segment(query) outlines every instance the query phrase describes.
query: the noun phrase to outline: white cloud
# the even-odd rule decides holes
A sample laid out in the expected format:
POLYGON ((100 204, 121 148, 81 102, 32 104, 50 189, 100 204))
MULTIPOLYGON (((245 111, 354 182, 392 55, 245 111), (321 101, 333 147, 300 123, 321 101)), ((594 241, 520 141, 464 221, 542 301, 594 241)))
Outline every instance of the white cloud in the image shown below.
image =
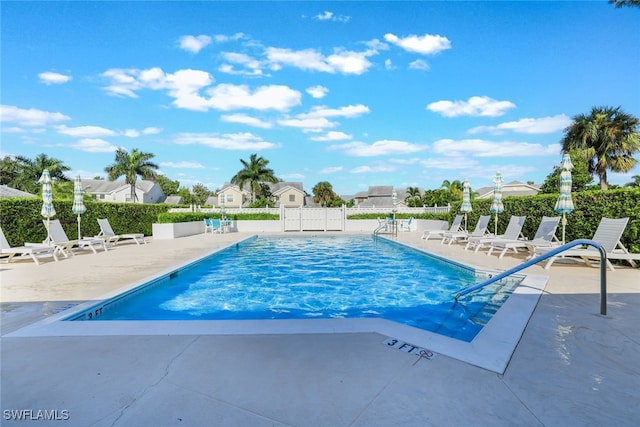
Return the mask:
POLYGON ((432 152, 447 156, 464 157, 512 157, 543 156, 559 153, 559 144, 545 145, 523 142, 496 142, 478 139, 469 139, 461 140, 443 139, 434 142, 432 145, 432 152))
POLYGON ((143 134, 148 135, 158 134, 162 132, 163 130, 162 128, 154 127, 148 127, 142 130, 142 132, 143 134))
POLYGON ((333 145, 328 148, 331 150, 342 150, 347 155, 358 157, 368 157, 388 155, 395 155, 413 153, 422 151, 428 148, 427 146, 409 143, 404 141, 382 140, 369 145, 362 142, 356 141, 344 144, 333 145))
POLYGON ((55 127, 58 133, 74 137, 87 138, 98 138, 112 136, 118 135, 115 131, 101 127, 97 126, 89 126, 69 127, 63 125, 55 127))
POLYGON ((366 173, 389 172, 394 172, 398 168, 387 165, 377 165, 373 166, 369 165, 362 166, 356 167, 350 170, 351 173, 366 173))
POLYGON ((61 113, 44 111, 32 108, 30 109, 23 109, 18 107, 7 105, 0 105, 0 121, 5 122, 12 122, 24 126, 47 126, 49 123, 70 120, 71 118, 61 113))
POLYGON ((517 121, 505 122, 495 126, 480 126, 469 129, 468 133, 473 134, 485 132, 495 134, 502 134, 508 131, 529 134, 544 134, 557 132, 562 130, 571 124, 571 118, 563 114, 540 118, 525 118, 517 121))
POLYGON ((327 128, 335 127, 337 124, 323 117, 308 117, 304 118, 295 118, 281 119, 276 122, 282 126, 289 127, 300 128, 308 132, 319 132, 327 128))
POLYGON ((503 115, 508 110, 516 107, 516 105, 509 101, 500 101, 484 96, 474 96, 465 101, 451 101, 443 100, 428 104, 426 108, 431 111, 438 113, 446 117, 471 116, 485 116, 494 117, 503 115))
POLYGON ((73 78, 70 76, 58 73, 52 72, 46 71, 48 72, 44 72, 37 74, 43 84, 49 85, 56 84, 62 84, 66 83, 73 78))
POLYGON ((412 35, 402 38, 399 37, 391 33, 384 34, 384 39, 388 42, 396 45, 408 51, 423 54, 435 54, 441 51, 449 49, 451 46, 451 42, 445 37, 438 35, 434 35, 426 34, 422 36, 412 35))
POLYGON ((306 92, 314 98, 318 99, 321 98, 325 97, 326 95, 329 91, 329 89, 323 86, 319 85, 315 86, 313 86, 306 89, 306 92))
POLYGON ((345 168, 338 166, 336 167, 328 167, 324 168, 319 171, 319 174, 331 174, 339 172, 343 170, 345 168))
POLYGON ((97 138, 85 138, 79 140, 69 146, 75 149, 86 152, 100 153, 111 152, 115 152, 118 148, 107 141, 97 138))
POLYGON ((392 59, 387 59, 384 61, 385 67, 385 69, 390 70, 395 69, 396 67, 395 68, 391 60, 392 59))
POLYGON ((246 70, 237 70, 233 68, 233 65, 227 64, 223 64, 217 69, 221 72, 229 74, 241 75, 258 76, 262 75, 262 62, 249 56, 249 55, 243 53, 225 52, 221 54, 225 60, 233 64, 237 64, 248 69, 246 70))
POLYGON ((409 63, 409 69, 420 70, 429 70, 430 68, 428 64, 424 60, 420 59, 419 59, 409 63))
POLYGON ((207 91, 207 94, 212 97, 208 100, 209 105, 213 108, 224 111, 243 108, 250 108, 258 110, 267 110, 286 111, 295 106, 301 104, 301 93, 286 86, 280 85, 275 85, 261 86, 252 91, 245 85, 221 84, 207 91))
POLYGON ((284 174, 278 177, 281 178, 281 179, 289 181, 298 180, 302 180, 306 178, 306 176, 302 174, 293 172, 295 173, 292 173, 284 174))
POLYGON ((122 134, 125 136, 131 138, 135 138, 139 136, 140 134, 140 132, 134 129, 127 129, 122 132, 122 134))
POLYGON ((180 48, 190 52, 196 54, 202 49, 211 43, 212 39, 206 35, 202 35, 196 36, 189 35, 185 36, 182 36, 179 41, 180 48))
POLYGON ((162 167, 172 168, 191 169, 203 169, 204 167, 201 163, 197 162, 194 162, 182 161, 180 162, 161 162, 159 165, 162 167))
POLYGON ((261 120, 260 119, 243 114, 233 114, 229 115, 222 115, 219 119, 225 122, 245 124, 249 126, 266 129, 268 128, 272 128, 273 124, 269 122, 261 120))
POLYGON ((333 54, 326 56, 319 52, 313 49, 308 49, 295 51, 290 49, 269 47, 264 51, 270 64, 271 69, 278 70, 284 65, 306 70, 316 71, 330 73, 354 74, 358 75, 362 74, 368 70, 372 64, 366 57, 376 54, 378 52, 371 50, 360 52, 349 51, 337 49, 333 54))
POLYGON ((326 135, 311 137, 310 139, 314 141, 333 141, 350 140, 352 139, 352 135, 347 134, 343 132, 334 131, 330 131, 325 134, 326 135))
POLYGON ((328 108, 323 106, 313 107, 309 113, 304 113, 297 116, 297 117, 302 118, 329 117, 343 117, 350 118, 357 117, 363 114, 369 113, 370 109, 366 106, 361 104, 351 105, 336 108, 328 108))
POLYGON ((232 41, 236 41, 245 38, 245 37, 244 33, 239 32, 230 36, 222 34, 214 35, 214 39, 216 43, 222 43, 232 41))
POLYGON ((279 145, 265 141, 261 138, 250 133, 221 134, 211 133, 183 133, 176 136, 172 142, 183 145, 192 144, 204 145, 216 149, 230 150, 249 151, 263 150, 275 148, 279 145))
POLYGON ((324 12, 317 15, 313 17, 315 20, 323 21, 344 22, 344 23, 349 22, 350 18, 349 16, 339 15, 335 15, 333 12, 329 11, 324 11, 324 12))
POLYGON ((160 90, 166 90, 168 95, 174 99, 173 103, 176 107, 196 111, 207 111, 212 108, 225 111, 246 108, 261 110, 268 110, 285 111, 296 105, 300 105, 301 93, 286 86, 280 85, 260 86, 253 90, 245 85, 221 84, 217 86, 211 86, 214 80, 210 74, 202 70, 183 69, 171 74, 165 74, 159 67, 145 70, 133 69, 109 69, 101 75, 110 83, 103 89, 112 95, 119 96, 138 97, 136 92, 143 89, 160 90))

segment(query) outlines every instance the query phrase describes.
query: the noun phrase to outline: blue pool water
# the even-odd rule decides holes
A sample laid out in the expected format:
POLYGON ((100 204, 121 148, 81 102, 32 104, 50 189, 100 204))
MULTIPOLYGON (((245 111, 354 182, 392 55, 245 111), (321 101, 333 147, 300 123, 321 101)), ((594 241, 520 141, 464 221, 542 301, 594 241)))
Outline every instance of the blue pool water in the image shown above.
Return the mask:
POLYGON ((370 236, 298 236, 273 238, 259 237, 234 245, 193 264, 98 305, 71 320, 188 320, 354 318, 380 317, 466 341, 471 341, 509 295, 517 283, 489 288, 460 303, 455 303, 453 296, 462 289, 483 280, 471 269, 430 256, 422 252, 391 241, 370 236))

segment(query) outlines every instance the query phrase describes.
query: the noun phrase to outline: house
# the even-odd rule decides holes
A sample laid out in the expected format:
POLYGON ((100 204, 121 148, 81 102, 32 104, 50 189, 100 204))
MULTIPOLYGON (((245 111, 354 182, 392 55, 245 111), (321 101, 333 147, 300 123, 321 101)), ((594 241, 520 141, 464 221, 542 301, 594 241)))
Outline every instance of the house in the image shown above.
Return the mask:
MULTIPOLYGON (((266 183, 269 187, 273 201, 275 201, 276 206, 293 207, 305 206, 305 194, 302 182, 278 182, 276 183, 266 183)), ((251 198, 251 193, 246 185, 241 191, 238 185, 227 182, 218 193, 218 197, 215 206, 221 206, 224 201, 225 208, 238 208, 250 202, 251 198)), ((211 201, 212 200, 207 200, 207 204, 211 201)))
POLYGON ((305 197, 306 195, 303 189, 303 184, 300 182, 277 182, 279 183, 269 184, 272 196, 276 203, 276 206, 293 207, 298 207, 305 206, 305 197))
MULTIPOLYGON (((132 202, 130 185, 123 181, 96 180, 92 179, 82 179, 82 185, 85 193, 93 195, 98 201, 117 202, 132 202)), ((137 180, 135 186, 135 203, 160 203, 165 200, 165 196, 160 186, 157 182, 146 180, 137 180)))
MULTIPOLYGON (((540 186, 535 184, 524 183, 517 181, 513 181, 502 186, 502 197, 536 195, 540 190, 540 186)), ((476 190, 475 193, 477 194, 476 199, 488 199, 493 198, 494 192, 494 187, 483 187, 476 190)))
MULTIPOLYGON (((227 208, 241 208, 245 203, 251 199, 251 193, 245 185, 242 190, 238 185, 227 182, 223 185, 222 189, 218 192, 217 202, 214 206, 220 207, 224 205, 227 208)), ((207 200, 207 204, 212 200, 207 200)))
POLYGON ((393 186, 370 186, 367 192, 358 192, 354 197, 354 207, 392 207, 394 201, 393 196, 395 191, 396 197, 396 207, 405 207, 407 206, 404 200, 406 196, 406 189, 394 189, 393 186))

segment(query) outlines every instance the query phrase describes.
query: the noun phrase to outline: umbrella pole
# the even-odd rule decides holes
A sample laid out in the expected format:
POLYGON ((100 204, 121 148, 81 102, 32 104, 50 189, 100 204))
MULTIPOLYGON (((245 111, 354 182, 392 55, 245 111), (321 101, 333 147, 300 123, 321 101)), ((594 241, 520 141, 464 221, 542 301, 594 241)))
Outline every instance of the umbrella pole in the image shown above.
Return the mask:
POLYGON ((51 243, 50 230, 50 217, 47 217, 47 244, 50 246, 52 242, 51 243))
POLYGON ((468 230, 467 225, 467 214, 465 211, 465 232, 469 231, 468 230))
POLYGON ((81 228, 80 223, 81 221, 80 214, 77 215, 78 231, 78 240, 82 239, 81 238, 81 228))
POLYGON ((495 230, 494 235, 497 236, 497 231, 498 219, 498 215, 496 212, 495 217, 495 222, 494 226, 495 230))
POLYGON ((563 213, 562 220, 562 243, 564 246, 565 242, 565 231, 567 222, 565 213, 563 213))

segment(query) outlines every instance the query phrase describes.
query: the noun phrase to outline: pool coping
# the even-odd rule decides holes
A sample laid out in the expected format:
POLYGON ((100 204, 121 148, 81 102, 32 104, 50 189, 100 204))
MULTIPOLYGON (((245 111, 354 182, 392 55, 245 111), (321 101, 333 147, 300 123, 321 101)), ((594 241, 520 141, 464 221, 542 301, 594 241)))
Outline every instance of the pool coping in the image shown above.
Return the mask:
MULTIPOLYGON (((240 244, 258 236, 252 235, 186 262, 181 267, 168 269, 110 292, 96 299, 85 302, 3 336, 7 338, 27 337, 96 336, 189 335, 262 335, 360 333, 376 333, 462 361, 500 374, 504 372, 545 287, 550 277, 541 275, 522 274, 523 280, 513 293, 470 343, 381 318, 353 319, 200 320, 178 321, 169 320, 155 321, 85 321, 81 322, 63 321, 118 295, 128 292, 143 284, 170 274, 215 253, 240 244)), ((450 260, 417 247, 381 236, 380 237, 422 252, 436 258, 484 273, 495 273, 499 272, 450 260)))

